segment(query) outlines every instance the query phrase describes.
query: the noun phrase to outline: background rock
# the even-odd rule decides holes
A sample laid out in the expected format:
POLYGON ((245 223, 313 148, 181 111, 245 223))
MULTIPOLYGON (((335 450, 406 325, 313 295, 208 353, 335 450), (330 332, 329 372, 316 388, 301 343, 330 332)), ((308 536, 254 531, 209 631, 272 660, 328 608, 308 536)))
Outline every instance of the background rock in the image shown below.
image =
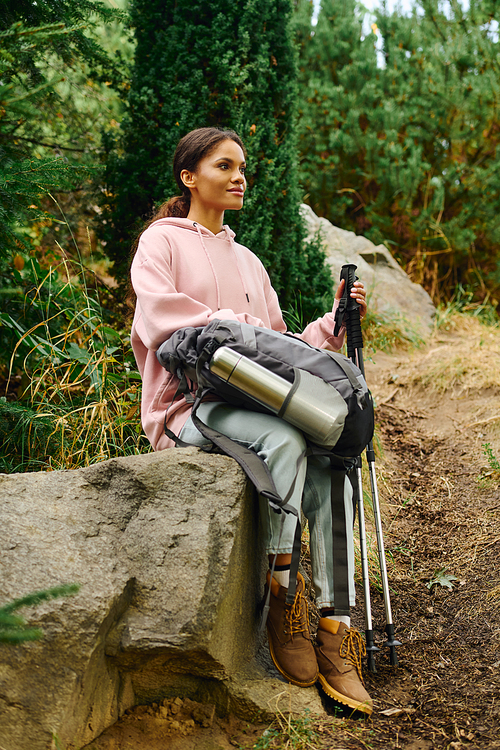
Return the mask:
POLYGON ((285 690, 293 710, 323 711, 317 691, 290 687, 254 659, 264 557, 258 539, 256 499, 242 471, 232 459, 189 448, 115 459, 82 470, 0 476, 1 509, 0 514, 0 601, 4 603, 33 591, 78 581, 82 586, 77 596, 49 601, 23 613, 30 623, 44 628, 42 641, 0 647, 0 745, 3 750, 41 750, 49 747, 54 732, 66 748, 80 747, 92 741, 130 707, 178 695, 215 704, 220 715, 229 712, 250 720, 257 712, 273 713, 273 699, 285 690))
POLYGON ((369 308, 389 318, 398 318, 422 334, 426 333, 433 323, 435 308, 429 295, 420 285, 413 283, 384 245, 375 246, 371 241, 364 237, 336 227, 327 220, 317 216, 309 206, 303 204, 301 210, 308 229, 308 239, 314 237, 319 231, 323 240, 328 263, 331 267, 336 288, 339 279, 341 266, 346 263, 353 263, 358 266, 357 274, 364 283, 368 293, 369 308))

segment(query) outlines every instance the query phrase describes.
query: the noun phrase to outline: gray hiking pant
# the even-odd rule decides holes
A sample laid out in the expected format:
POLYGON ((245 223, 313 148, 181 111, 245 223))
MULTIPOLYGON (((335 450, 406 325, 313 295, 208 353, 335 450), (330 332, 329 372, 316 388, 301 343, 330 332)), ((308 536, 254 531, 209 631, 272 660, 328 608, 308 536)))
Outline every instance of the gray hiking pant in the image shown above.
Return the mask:
MULTIPOLYGON (((278 492, 284 499, 296 474, 296 463, 306 446, 305 440, 301 432, 280 418, 216 402, 200 404, 197 414, 204 423, 237 442, 253 450, 266 461, 278 492)), ((310 457, 301 464, 289 503, 300 513, 301 508, 308 522, 310 539, 310 550, 313 581, 316 593, 316 603, 319 608, 334 607, 332 522, 331 509, 331 481, 329 460, 324 457, 310 457)), ((268 554, 286 554, 292 552, 296 521, 294 516, 287 514, 282 528, 281 515, 271 510, 266 498, 260 498, 260 516, 268 554)), ((344 500, 346 517, 350 607, 355 605, 352 489, 350 482, 346 477, 344 489, 344 500)), ((189 417, 180 434, 182 441, 201 446, 208 442, 198 431, 189 417)))

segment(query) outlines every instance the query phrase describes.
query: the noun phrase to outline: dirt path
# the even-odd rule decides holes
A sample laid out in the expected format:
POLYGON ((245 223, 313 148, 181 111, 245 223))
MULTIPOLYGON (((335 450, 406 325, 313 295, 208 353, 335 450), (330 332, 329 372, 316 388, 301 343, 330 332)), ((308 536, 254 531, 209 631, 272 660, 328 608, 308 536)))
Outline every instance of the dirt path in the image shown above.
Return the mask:
MULTIPOLYGON (((384 452, 380 475, 385 507, 387 546, 394 618, 403 646, 399 648, 400 669, 382 668, 367 680, 379 710, 395 709, 391 717, 377 712, 371 723, 373 734, 367 745, 376 748, 402 748, 410 750, 433 748, 500 748, 500 509, 499 474, 492 470, 483 446, 488 442, 495 457, 500 456, 500 420, 500 394, 498 382, 500 364, 498 332, 490 337, 478 326, 439 335, 426 350, 414 352, 411 356, 374 356, 375 363, 367 365, 367 376, 378 403, 377 415, 384 452), (487 349, 476 365, 476 347, 487 349), (433 578, 441 578, 431 589, 427 586, 433 578), (482 345, 476 337, 486 337, 482 345)), ((382 623, 383 615, 378 602, 378 620, 382 623)))
MULTIPOLYGON (((398 650, 400 667, 388 667, 386 655, 378 658, 378 673, 366 675, 366 684, 375 702, 374 715, 366 721, 336 716, 334 705, 326 705, 332 716, 318 721, 304 719, 295 724, 283 716, 262 736, 263 728, 246 728, 237 723, 220 723, 198 737, 164 737, 162 748, 290 748, 413 750, 500 749, 500 472, 495 471, 495 459, 500 458, 500 332, 483 329, 478 323, 451 323, 449 331, 437 334, 426 348, 409 354, 377 354, 367 365, 367 379, 377 401, 378 438, 382 447, 378 465, 379 487, 384 508, 385 537, 394 619, 402 645, 398 650), (485 443, 491 448, 490 461, 485 451, 485 443)), ((383 642, 384 614, 380 594, 373 592, 374 630, 383 642)), ((363 629, 362 604, 356 614, 356 624, 363 629)))

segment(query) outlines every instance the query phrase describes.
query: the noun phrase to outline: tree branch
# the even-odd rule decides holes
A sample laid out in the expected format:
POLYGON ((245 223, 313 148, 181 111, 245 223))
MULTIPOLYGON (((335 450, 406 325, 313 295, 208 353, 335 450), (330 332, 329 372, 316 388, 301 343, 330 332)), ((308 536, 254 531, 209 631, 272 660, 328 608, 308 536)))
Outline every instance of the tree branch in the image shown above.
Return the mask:
POLYGON ((39 145, 50 148, 83 153, 86 153, 90 151, 90 149, 84 149, 67 146, 62 146, 58 144, 52 144, 43 142, 36 139, 12 134, 11 136, 11 140, 21 140, 29 142, 34 144, 39 145))

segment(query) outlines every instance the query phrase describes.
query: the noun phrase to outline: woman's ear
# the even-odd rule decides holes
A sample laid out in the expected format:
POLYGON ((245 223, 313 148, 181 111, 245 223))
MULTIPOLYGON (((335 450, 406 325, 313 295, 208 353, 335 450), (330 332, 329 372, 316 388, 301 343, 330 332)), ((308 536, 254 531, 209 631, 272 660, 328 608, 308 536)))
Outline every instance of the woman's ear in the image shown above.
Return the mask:
POLYGON ((180 178, 185 186, 191 189, 195 186, 195 173, 189 171, 185 169, 180 172, 180 178))

